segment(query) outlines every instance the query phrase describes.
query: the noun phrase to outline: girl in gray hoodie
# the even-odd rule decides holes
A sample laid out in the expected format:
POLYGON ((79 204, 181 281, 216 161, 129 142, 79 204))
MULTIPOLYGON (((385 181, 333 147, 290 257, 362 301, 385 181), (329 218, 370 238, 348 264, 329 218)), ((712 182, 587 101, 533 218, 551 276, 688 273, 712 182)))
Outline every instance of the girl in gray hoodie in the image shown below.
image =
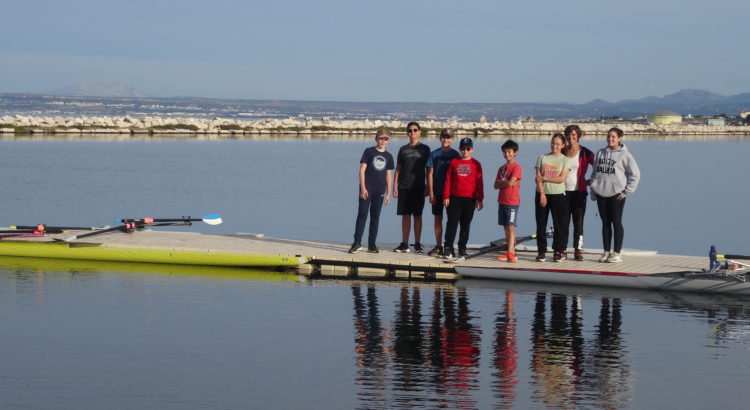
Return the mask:
POLYGON ((596 200, 602 223, 603 246, 604 252, 598 262, 618 263, 622 261, 620 254, 622 247, 624 232, 622 224, 622 218, 626 197, 635 192, 640 178, 640 172, 636 161, 621 141, 624 132, 618 128, 611 128, 607 134, 607 147, 601 149, 595 154, 593 172, 590 182, 592 200, 596 200), (613 233, 614 231, 614 249, 610 254, 613 233))

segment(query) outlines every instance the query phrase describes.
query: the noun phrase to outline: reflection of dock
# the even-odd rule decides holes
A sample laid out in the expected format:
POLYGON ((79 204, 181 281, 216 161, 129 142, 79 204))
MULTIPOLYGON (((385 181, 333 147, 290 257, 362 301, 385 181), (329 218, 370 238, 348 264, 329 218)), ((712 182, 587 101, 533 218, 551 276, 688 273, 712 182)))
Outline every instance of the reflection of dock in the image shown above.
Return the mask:
MULTIPOLYGON (((305 276, 347 278, 368 278, 406 280, 457 280, 456 266, 426 255, 391 252, 385 244, 381 253, 374 254, 361 251, 356 254, 347 254, 348 244, 316 241, 269 238, 251 234, 214 235, 168 231, 143 230, 132 233, 112 232, 73 242, 50 242, 51 237, 66 237, 72 234, 51 235, 41 238, 7 238, 0 241, 0 255, 68 259, 216 266, 262 267, 293 270, 305 276)), ((519 263, 498 262, 495 252, 470 259, 460 264, 461 268, 489 269, 512 268, 525 278, 535 275, 534 271, 592 271, 606 281, 612 281, 615 276, 628 276, 701 272, 708 260, 702 257, 663 255, 653 253, 625 254, 625 262, 617 264, 598 263, 594 254, 586 255, 586 261, 578 262, 570 260, 557 263, 538 263, 533 261, 534 253, 519 248, 519 263)))

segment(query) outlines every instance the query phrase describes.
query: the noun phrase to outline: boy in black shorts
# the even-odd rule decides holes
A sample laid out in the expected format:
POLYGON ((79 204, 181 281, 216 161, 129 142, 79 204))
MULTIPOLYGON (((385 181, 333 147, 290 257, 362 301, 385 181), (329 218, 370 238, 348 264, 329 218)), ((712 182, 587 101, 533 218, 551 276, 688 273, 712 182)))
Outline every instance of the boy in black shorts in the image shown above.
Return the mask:
POLYGON ((394 190, 394 197, 398 198, 397 215, 402 215, 402 241, 393 251, 398 252, 409 252, 409 239, 413 217, 414 235, 415 240, 414 247, 416 253, 424 253, 421 243, 422 216, 425 200, 426 189, 425 180, 425 166, 430 153, 429 147, 419 141, 421 134, 421 128, 418 123, 412 122, 407 125, 407 134, 409 138, 409 143, 401 147, 397 156, 395 176, 396 186, 394 190))

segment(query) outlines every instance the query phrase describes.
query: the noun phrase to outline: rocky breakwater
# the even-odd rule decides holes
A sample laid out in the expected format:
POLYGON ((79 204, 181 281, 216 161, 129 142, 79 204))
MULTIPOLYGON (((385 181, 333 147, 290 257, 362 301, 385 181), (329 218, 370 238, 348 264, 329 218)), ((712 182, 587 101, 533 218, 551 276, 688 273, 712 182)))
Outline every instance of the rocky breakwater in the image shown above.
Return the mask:
MULTIPOLYGON (((397 131, 404 130, 407 123, 400 121, 362 120, 349 120, 333 121, 328 119, 314 120, 310 118, 262 119, 249 121, 236 119, 168 118, 146 116, 139 118, 129 116, 119 117, 43 117, 14 115, 0 117, 0 133, 11 134, 56 135, 85 134, 143 134, 150 135, 173 134, 189 135, 194 134, 227 136, 296 134, 301 137, 309 137, 317 135, 331 137, 367 137, 374 134, 376 129, 386 127, 397 131)), ((532 136, 546 137, 563 130, 570 122, 530 122, 526 121, 506 122, 467 122, 422 120, 418 119, 427 137, 436 136, 441 128, 453 128, 458 136, 488 137, 497 136, 532 136)), ((578 123, 582 129, 589 135, 602 135, 613 126, 621 127, 627 135, 662 136, 750 135, 750 126, 662 125, 635 123, 578 123)))

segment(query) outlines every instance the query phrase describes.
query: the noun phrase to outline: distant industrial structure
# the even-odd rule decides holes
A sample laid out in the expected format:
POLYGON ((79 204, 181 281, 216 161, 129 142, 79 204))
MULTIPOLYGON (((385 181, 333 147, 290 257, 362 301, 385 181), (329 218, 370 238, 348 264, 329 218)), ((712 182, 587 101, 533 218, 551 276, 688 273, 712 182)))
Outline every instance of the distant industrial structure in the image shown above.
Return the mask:
POLYGON ((648 117, 648 123, 662 125, 677 124, 682 123, 683 119, 682 115, 676 113, 672 111, 665 110, 661 110, 651 113, 648 117))

